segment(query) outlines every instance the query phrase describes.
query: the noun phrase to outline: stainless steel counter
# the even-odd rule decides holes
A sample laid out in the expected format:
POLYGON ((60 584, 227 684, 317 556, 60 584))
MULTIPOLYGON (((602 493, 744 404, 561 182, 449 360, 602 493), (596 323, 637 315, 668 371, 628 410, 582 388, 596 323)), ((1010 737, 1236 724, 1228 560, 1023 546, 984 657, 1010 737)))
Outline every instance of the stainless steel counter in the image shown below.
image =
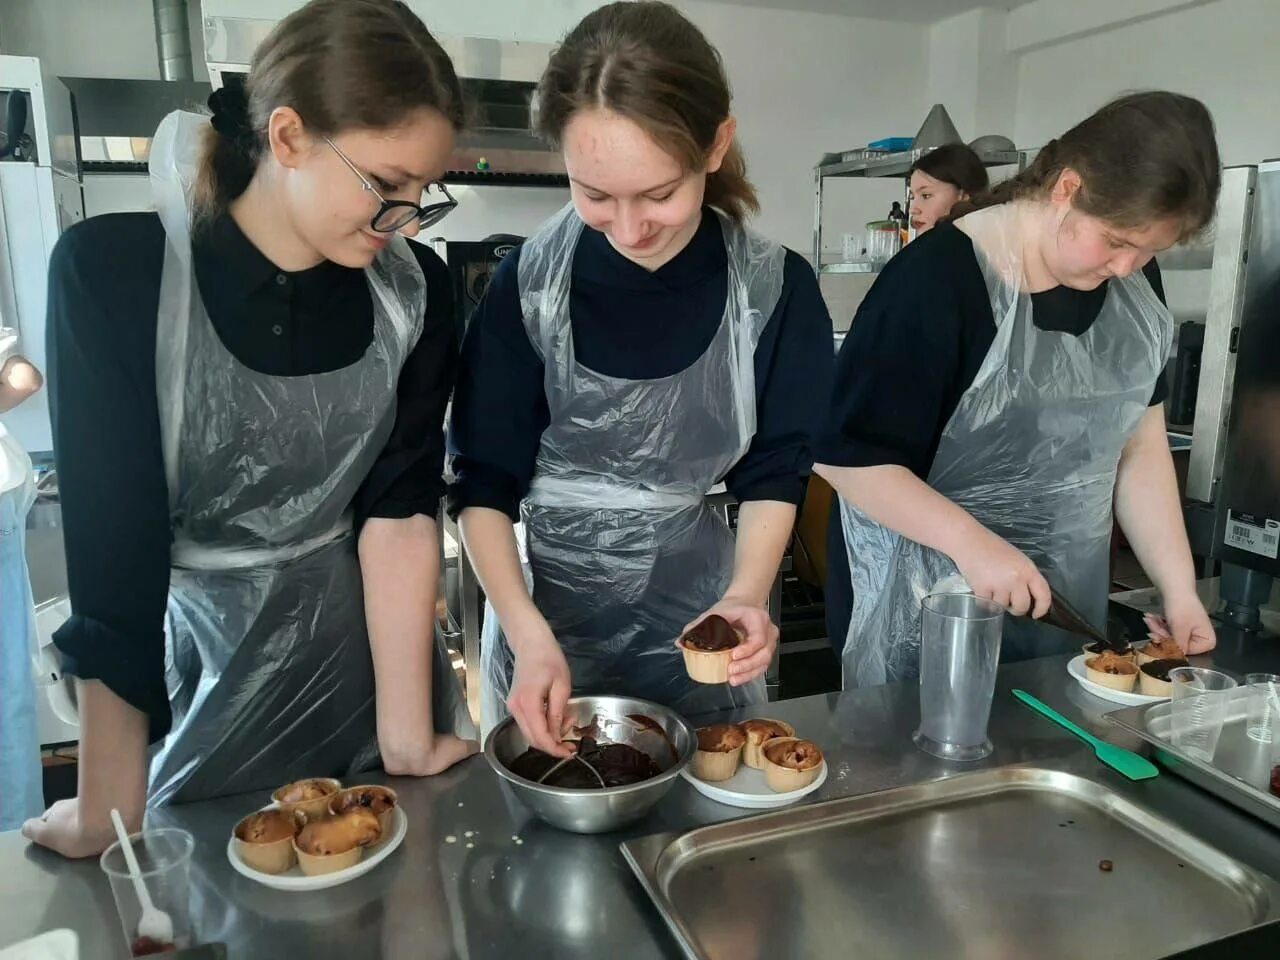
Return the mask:
MULTIPOLYGON (((226 839, 235 820, 267 799, 266 795, 230 798, 154 812, 151 823, 172 822, 192 830, 197 840, 193 901, 202 938, 227 942, 230 957, 385 958, 598 958, 652 960, 681 956, 617 849, 623 839, 741 817, 749 812, 719 806, 681 782, 648 819, 624 833, 593 837, 564 834, 530 819, 479 757, 436 779, 395 781, 411 826, 403 847, 364 880, 316 894, 272 892, 234 873, 225 859, 226 839)), ((776 703, 757 711, 786 720, 825 747, 832 773, 813 799, 820 801, 1017 763, 1074 772, 1101 782, 1266 875, 1280 880, 1280 834, 1166 772, 1155 780, 1134 784, 1098 764, 1078 741, 1017 703, 1007 691, 1023 686, 1100 736, 1136 748, 1101 716, 1113 706, 1084 693, 1066 674, 1064 657, 1005 666, 1000 673, 990 729, 996 752, 981 764, 951 765, 917 751, 908 738, 919 717, 915 686, 889 686, 776 703)), ((79 930, 86 960, 126 957, 110 893, 95 861, 72 863, 28 846, 18 834, 0 834, 0 947, 59 925, 79 930)), ((1227 635, 1210 660, 1236 673, 1280 663, 1280 642, 1227 635)))

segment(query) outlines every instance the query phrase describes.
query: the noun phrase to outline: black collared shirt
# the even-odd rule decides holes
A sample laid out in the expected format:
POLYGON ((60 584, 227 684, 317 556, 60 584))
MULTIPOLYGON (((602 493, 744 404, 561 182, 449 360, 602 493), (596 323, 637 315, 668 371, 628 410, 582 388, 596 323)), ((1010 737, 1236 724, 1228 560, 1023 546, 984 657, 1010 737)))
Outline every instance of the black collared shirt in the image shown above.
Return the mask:
MULTIPOLYGON (((163 679, 163 621, 169 580, 170 524, 158 424, 155 366, 158 306, 165 237, 156 214, 128 213, 95 217, 69 229, 58 242, 50 262, 48 322, 49 385, 73 617, 54 635, 68 674, 99 680, 150 717, 153 740, 166 733, 171 719, 163 679)), ((373 338, 373 308, 364 272, 327 262, 300 272, 282 272, 254 247, 230 217, 222 217, 197 233, 192 243, 197 283, 213 327, 228 350, 247 367, 275 376, 299 376, 334 371, 360 360, 373 338)), ((411 243, 428 283, 428 301, 423 332, 401 371, 393 433, 351 504, 357 525, 370 517, 435 516, 443 490, 443 420, 456 366, 456 332, 448 270, 429 248, 411 243)))
MULTIPOLYGON (((569 299, 570 319, 576 360, 600 374, 625 379, 657 379, 690 367, 707 349, 723 319, 728 287, 727 256, 719 218, 707 210, 692 240, 678 255, 652 272, 616 252, 602 232, 584 228, 574 252, 569 299)), ((525 330, 518 294, 519 248, 504 258, 472 317, 465 338, 449 433, 456 482, 450 487, 450 512, 470 506, 491 507, 517 518, 519 503, 529 489, 541 436, 551 420, 544 387, 544 367, 525 330)), ((748 450, 723 479, 736 499, 801 502, 812 463, 811 440, 824 421, 833 365, 832 325, 812 269, 803 258, 788 249, 785 256, 781 297, 761 334, 754 355, 757 428, 748 450)))

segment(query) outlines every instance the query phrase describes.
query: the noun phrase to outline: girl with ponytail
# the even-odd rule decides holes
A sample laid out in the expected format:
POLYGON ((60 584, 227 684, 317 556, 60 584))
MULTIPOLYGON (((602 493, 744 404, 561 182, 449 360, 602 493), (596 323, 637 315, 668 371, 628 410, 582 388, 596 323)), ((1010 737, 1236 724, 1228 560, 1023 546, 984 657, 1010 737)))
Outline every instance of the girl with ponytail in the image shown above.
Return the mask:
POLYGON ((551 57, 538 89, 536 129, 564 153, 573 202, 502 262, 467 331, 452 421, 453 505, 486 596, 482 722, 491 726, 510 709, 533 745, 563 757, 560 722, 570 692, 632 695, 692 712, 759 701, 778 633, 764 609, 811 465, 809 423, 826 396, 831 360, 831 326, 811 268, 801 257, 745 229, 758 204, 738 142, 729 88, 719 54, 696 27, 665 2, 624 2, 602 6, 572 29, 551 57), (674 639, 710 611, 721 615, 742 633, 725 683, 697 684, 687 675, 674 639), (741 503, 736 541, 702 496, 722 479, 741 503), (522 574, 512 525, 523 518, 532 598, 522 574))
POLYGON ((256 51, 243 85, 221 89, 210 99, 211 114, 176 111, 165 118, 152 141, 149 163, 153 212, 96 216, 66 231, 51 257, 49 326, 54 433, 73 616, 54 635, 67 674, 75 677, 82 730, 78 793, 22 827, 28 838, 72 858, 98 853, 113 839, 112 808, 136 831, 146 806, 263 790, 305 777, 351 776, 378 764, 391 774, 438 773, 477 749, 446 651, 433 637, 439 550, 436 514, 443 491, 443 419, 457 358, 448 269, 426 246, 408 241, 454 206, 440 183, 463 116, 461 87, 448 56, 418 18, 399 0, 312 0, 279 22, 256 51))
MULTIPOLYGON (((1119 97, 1046 146, 1027 170, 953 210, 954 220, 926 233, 889 263, 860 307, 838 361, 834 407, 814 468, 841 494, 841 508, 832 532, 830 571, 827 594, 829 633, 842 659, 846 687, 912 677, 919 668, 920 598, 958 573, 967 588, 1018 615, 1045 616, 1054 592, 1105 632, 1113 514, 1163 598, 1168 628, 1187 654, 1212 649, 1215 634, 1198 595, 1163 418, 1163 372, 1174 331, 1153 256, 1204 229, 1213 215, 1219 188, 1219 159, 1211 117, 1201 102, 1169 92, 1151 92, 1119 97)), ((1067 652, 1078 639, 1034 620, 1005 618, 1002 657, 1020 659, 1067 652)))

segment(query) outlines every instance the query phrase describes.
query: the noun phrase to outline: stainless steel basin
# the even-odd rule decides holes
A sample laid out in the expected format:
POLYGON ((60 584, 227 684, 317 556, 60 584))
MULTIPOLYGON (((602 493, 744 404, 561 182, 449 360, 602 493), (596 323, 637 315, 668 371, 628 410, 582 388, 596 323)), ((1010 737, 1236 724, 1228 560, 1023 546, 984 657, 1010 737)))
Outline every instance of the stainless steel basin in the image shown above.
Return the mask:
POLYGON ((1280 917, 1280 886, 1096 782, 1063 772, 1021 767, 1007 767, 700 828, 680 836, 668 835, 623 843, 623 851, 688 957, 698 960, 836 957, 1077 960, 1084 957, 1160 958, 1280 917))

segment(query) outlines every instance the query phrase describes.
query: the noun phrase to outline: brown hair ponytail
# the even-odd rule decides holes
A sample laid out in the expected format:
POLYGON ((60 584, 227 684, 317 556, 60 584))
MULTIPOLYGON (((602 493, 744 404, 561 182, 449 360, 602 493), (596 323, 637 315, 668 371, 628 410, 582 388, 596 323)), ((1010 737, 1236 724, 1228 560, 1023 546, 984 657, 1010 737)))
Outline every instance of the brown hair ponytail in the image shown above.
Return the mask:
POLYGON ((269 117, 278 106, 291 106, 315 135, 333 136, 345 129, 393 127, 414 110, 425 107, 439 111, 457 129, 464 127, 465 111, 461 86, 449 57, 420 20, 399 0, 313 0, 279 22, 255 53, 242 89, 229 86, 210 97, 211 125, 205 135, 200 170, 195 190, 195 207, 198 220, 217 215, 248 186, 262 156, 269 117))
POLYGON ((1200 100, 1162 90, 1125 95, 1112 101, 1044 147, 1027 169, 967 202, 958 203, 951 217, 1014 200, 1046 198, 1065 169, 1077 171, 1083 184, 1072 199, 1073 208, 1124 229, 1169 219, 1182 221, 1182 240, 1197 234, 1213 219, 1220 185, 1220 161, 1211 115, 1200 100))
MULTIPOLYGON (((669 4, 652 0, 611 3, 588 14, 566 37, 552 55, 539 86, 538 133, 557 146, 568 122, 577 110, 604 107, 635 122, 689 171, 703 170, 721 123, 730 116, 731 93, 719 54, 697 27, 669 4)), ((760 209, 755 189, 747 177, 745 159, 737 142, 731 145, 719 169, 708 174, 705 200, 739 222, 760 209)))

